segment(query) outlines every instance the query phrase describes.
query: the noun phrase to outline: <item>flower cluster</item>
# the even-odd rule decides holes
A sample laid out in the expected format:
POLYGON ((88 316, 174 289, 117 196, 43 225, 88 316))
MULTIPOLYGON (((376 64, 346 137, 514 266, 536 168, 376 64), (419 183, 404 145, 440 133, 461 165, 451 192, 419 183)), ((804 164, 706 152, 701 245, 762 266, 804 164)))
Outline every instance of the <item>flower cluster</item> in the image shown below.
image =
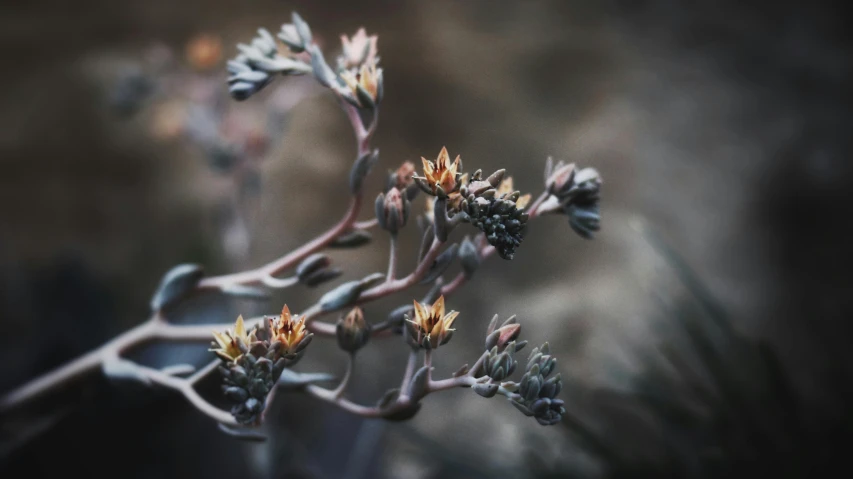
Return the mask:
POLYGON ((446 218, 452 218, 459 215, 459 220, 472 224, 483 232, 488 243, 494 246, 501 258, 511 260, 514 256, 515 251, 522 241, 528 216, 524 211, 530 200, 530 194, 523 195, 513 189, 512 177, 504 178, 506 170, 499 170, 484 179, 481 170, 477 170, 470 177, 462 172, 461 160, 459 156, 451 163, 447 148, 442 148, 436 160, 430 161, 422 158, 424 176, 414 176, 416 183, 422 190, 434 198, 427 200, 427 208, 426 219, 438 225, 444 223, 446 219, 435 215, 442 215, 446 218), (436 204, 445 206, 436 210, 436 204))
POLYGON ((266 404, 266 400, 284 369, 297 363, 314 336, 305 329, 305 318, 294 319, 286 304, 280 316, 273 318, 267 318, 263 328, 256 325, 250 332, 246 330, 243 318, 239 316, 233 329, 225 332, 214 332, 213 350, 222 360, 219 369, 223 378, 222 388, 226 397, 232 404, 231 413, 240 424, 253 424, 258 422, 266 404))
POLYGON ((560 374, 548 378, 556 366, 556 358, 549 354, 549 347, 547 342, 539 348, 534 348, 528 359, 525 373, 519 382, 506 381, 517 370, 518 362, 515 358, 515 354, 526 346, 527 341, 517 341, 520 334, 520 327, 514 314, 497 328, 498 316, 495 314, 489 326, 485 343, 486 351, 481 358, 479 370, 473 371, 476 381, 471 387, 478 395, 489 398, 499 394, 507 396, 515 407, 528 416, 534 417, 541 425, 553 425, 560 421, 565 411, 562 400, 556 398, 562 388, 560 374))
POLYGON ((541 425, 553 425, 560 421, 566 412, 561 399, 556 399, 562 388, 561 377, 559 373, 552 377, 548 377, 554 370, 556 363, 556 358, 550 355, 549 343, 545 342, 540 348, 535 348, 531 351, 526 368, 526 372, 518 383, 518 396, 511 399, 513 405, 526 415, 534 417, 541 425))
POLYGON ((568 216, 571 228, 580 236, 587 239, 591 239, 594 233, 600 229, 600 218, 599 205, 601 181, 599 173, 593 168, 585 168, 578 171, 573 163, 567 164, 563 160, 553 165, 553 160, 549 158, 545 173, 547 191, 557 199, 563 213, 568 216))

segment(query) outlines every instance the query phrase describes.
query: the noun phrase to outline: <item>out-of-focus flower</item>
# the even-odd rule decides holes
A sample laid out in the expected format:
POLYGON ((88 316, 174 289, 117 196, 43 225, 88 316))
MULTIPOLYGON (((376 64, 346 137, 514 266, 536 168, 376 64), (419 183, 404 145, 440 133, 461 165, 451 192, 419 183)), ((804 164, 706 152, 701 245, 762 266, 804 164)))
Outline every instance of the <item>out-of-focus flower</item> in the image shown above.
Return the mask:
POLYGON ((194 68, 201 70, 208 70, 218 65, 222 58, 222 44, 219 38, 210 34, 200 34, 191 39, 186 46, 186 57, 189 64, 194 68))
POLYGON ((342 54, 338 61, 340 68, 348 70, 363 64, 373 64, 378 62, 378 51, 377 47, 378 35, 372 35, 368 36, 364 28, 360 28, 351 38, 341 34, 342 50, 342 54))
POLYGON ((233 329, 222 332, 213 331, 215 342, 212 343, 213 348, 208 350, 215 353, 224 360, 236 362, 241 356, 247 352, 249 347, 256 339, 254 329, 251 333, 247 333, 242 315, 240 315, 237 319, 233 329))
POLYGON ((186 111, 180 103, 175 101, 171 101, 155 107, 152 116, 150 126, 151 133, 155 139, 166 141, 174 139, 180 136, 185 130, 185 126, 187 119, 186 111))
POLYGON ((435 196, 446 196, 451 193, 457 191, 462 184, 460 175, 461 165, 460 166, 461 159, 458 154, 452 164, 447 150, 444 146, 434 162, 422 157, 424 177, 414 176, 415 181, 426 193, 435 196))
POLYGON ((431 306, 426 306, 414 300, 414 319, 406 318, 409 335, 407 339, 410 345, 426 349, 434 349, 448 342, 451 338, 454 331, 451 327, 459 313, 455 311, 451 311, 445 314, 445 301, 443 295, 431 306))
POLYGON ((356 99, 359 106, 363 108, 372 108, 381 101, 382 91, 383 73, 382 68, 377 68, 376 63, 367 63, 362 65, 359 70, 355 68, 341 72, 341 78, 345 81, 351 95, 356 99))

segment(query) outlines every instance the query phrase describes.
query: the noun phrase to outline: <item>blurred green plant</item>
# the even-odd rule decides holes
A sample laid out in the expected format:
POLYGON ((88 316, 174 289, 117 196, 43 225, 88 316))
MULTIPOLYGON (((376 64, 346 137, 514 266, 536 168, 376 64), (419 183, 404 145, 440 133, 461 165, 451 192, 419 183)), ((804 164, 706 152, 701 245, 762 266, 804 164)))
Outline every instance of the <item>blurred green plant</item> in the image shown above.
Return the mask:
MULTIPOLYGON (((825 477, 832 470, 843 470, 845 456, 853 434, 853 414, 849 408, 853 375, 838 361, 831 375, 823 378, 824 392, 836 401, 837 408, 810 403, 796 387, 793 372, 785 367, 776 348, 769 341, 739 332, 734 320, 682 257, 653 231, 645 229, 649 242, 673 270, 690 295, 671 304, 659 297, 667 324, 674 326, 674 337, 659 340, 656 351, 638 350, 642 371, 632 379, 628 390, 603 389, 594 392, 610 399, 593 405, 594 418, 570 413, 564 415, 562 423, 572 439, 587 454, 600 462, 604 477, 614 478, 825 477), (607 428, 600 425, 612 421, 616 426, 607 428)), ((534 477, 579 477, 578 472, 546 470, 533 461, 534 477)))

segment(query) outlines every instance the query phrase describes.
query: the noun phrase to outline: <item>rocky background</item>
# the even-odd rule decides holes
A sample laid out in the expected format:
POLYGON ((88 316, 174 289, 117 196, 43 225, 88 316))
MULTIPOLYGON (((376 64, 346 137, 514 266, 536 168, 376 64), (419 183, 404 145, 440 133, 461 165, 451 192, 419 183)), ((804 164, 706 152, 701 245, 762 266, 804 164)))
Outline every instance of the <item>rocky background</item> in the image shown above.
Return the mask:
MULTIPOLYGON (((348 125, 331 98, 299 79, 282 79, 268 92, 236 105, 226 97, 224 62, 262 26, 274 32, 296 9, 310 24, 328 51, 335 51, 340 33, 353 34, 361 25, 378 34, 387 92, 375 144, 382 151, 377 173, 446 148, 462 157, 467 170, 507 168, 521 191, 539 193, 546 156, 595 167, 603 176, 602 230, 592 242, 574 235, 563 217, 539 219, 512 262, 492 258, 448 305, 460 311, 455 338, 436 358, 439 376, 477 358, 490 316, 518 314, 530 343, 549 341, 559 361, 572 414, 620 457, 594 450, 575 427, 541 427, 498 399, 487 400, 463 390, 430 396, 420 414, 405 424, 364 421, 298 395, 282 395, 265 444, 245 444, 228 437, 171 392, 117 387, 95 377, 71 389, 48 410, 3 420, 3 477, 40 476, 61 472, 132 477, 345 477, 349 478, 594 477, 611 473, 616 461, 633 477, 672 456, 662 417, 637 415, 636 401, 614 392, 636 389, 638 377, 649 369, 646 355, 672 334, 686 290, 681 271, 647 239, 653 233, 686 260, 738 332, 770 341, 807 414, 846 404, 846 343, 851 264, 845 222, 850 215, 850 47, 842 17, 823 2, 746 5, 741 2, 499 1, 360 2, 86 1, 36 1, 1 7, 0 43, 6 67, 0 91, 0 314, 5 333, 0 341, 0 389, 5 391, 92 348, 145 319, 151 294, 163 273, 179 262, 201 263, 211 275, 262 264, 312 237, 343 214, 347 195, 344 183, 355 151, 348 125), (185 88, 222 96, 240 126, 261 120, 273 101, 288 111, 256 177, 257 198, 247 205, 246 237, 229 235, 215 226, 228 219, 229 183, 210 168, 210 156, 191 142, 170 137, 169 108, 117 109, 117 88, 126 72, 168 60, 184 65, 188 43, 203 33, 218 37, 223 57, 206 69, 174 77, 165 94, 185 88)), ((369 403, 400 378, 406 347, 392 340, 363 352, 353 399, 369 403)), ((321 291, 284 291, 267 305, 206 303, 183 321, 231 321, 238 314, 273 314, 286 301, 296 311, 317 299, 321 291)), ((367 250, 334 252, 349 279, 385 269, 385 237, 379 236, 367 250)), ((331 343, 313 344, 299 369, 343 372, 344 356, 331 343)), ((139 352, 148 362, 205 360, 205 347, 151 348, 139 352)), ((828 439, 818 463, 830 464, 849 439, 840 425, 831 431, 808 419, 812 433, 828 439)), ((413 267, 419 235, 413 221, 403 239, 403 270, 413 267)), ((368 320, 379 320, 406 296, 367 306, 368 320)), ((764 464, 801 451, 758 447, 764 464)), ((678 452, 688 458, 721 453, 703 449, 678 452)), ((369 184, 378 191, 381 173, 369 184)))

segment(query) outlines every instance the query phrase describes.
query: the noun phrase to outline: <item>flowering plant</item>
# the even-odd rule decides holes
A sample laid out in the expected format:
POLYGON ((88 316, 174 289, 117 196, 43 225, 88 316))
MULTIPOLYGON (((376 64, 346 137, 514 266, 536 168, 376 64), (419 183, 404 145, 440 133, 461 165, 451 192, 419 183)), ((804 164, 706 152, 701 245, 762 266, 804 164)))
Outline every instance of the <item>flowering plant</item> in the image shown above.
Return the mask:
POLYGON ((596 170, 547 159, 543 193, 535 199, 514 189, 513 180, 503 168, 486 175, 482 170, 464 171, 461 154, 452 158, 444 146, 433 160, 422 157, 422 171, 407 161, 388 174, 383 191, 376 192, 372 218, 359 221, 366 192, 363 183, 379 160, 379 151, 371 145, 384 95, 384 71, 379 65, 378 37, 360 29, 353 37, 342 36, 341 50, 333 66, 328 64, 307 23, 295 12, 275 37, 263 28, 249 44, 237 44, 239 54, 228 62, 227 86, 234 101, 247 101, 280 77, 310 75, 337 98, 355 133, 357 151, 348 179, 350 206, 339 222, 306 244, 258 268, 220 276, 206 276, 199 265, 186 264, 175 267, 164 276, 152 300, 152 318, 92 352, 9 393, 0 402, 3 411, 12 408, 99 367, 105 374, 174 389, 231 434, 253 438, 279 390, 299 391, 360 416, 390 420, 407 420, 419 411, 423 399, 430 394, 461 387, 487 398, 503 396, 518 410, 545 426, 557 423, 566 410, 558 397, 563 384, 548 343, 533 348, 520 369, 517 356, 527 343, 515 314, 502 322, 496 314, 485 333, 483 353, 448 378, 436 379, 432 377, 434 354, 447 345, 457 331, 471 332, 465 321, 475 313, 449 310, 451 295, 473 278, 480 264, 495 254, 507 261, 515 259, 531 221, 544 216, 565 215, 572 230, 585 239, 599 230, 599 195, 601 180, 596 170), (358 248, 372 242, 375 227, 388 233, 388 272, 371 274, 331 287, 315 304, 296 315, 285 304, 279 314, 246 319, 239 315, 234 325, 178 325, 168 321, 174 307, 196 293, 210 290, 233 296, 258 298, 299 284, 316 289, 344 274, 323 251, 332 248, 358 248), (402 337, 410 348, 405 371, 398 387, 390 390, 373 405, 357 404, 345 396, 353 379, 358 352, 372 342, 402 337), (154 340, 212 342, 210 363, 201 369, 148 367, 121 357, 133 345, 154 340), (314 338, 334 338, 348 357, 348 370, 332 389, 320 385, 335 379, 328 374, 293 371, 314 338), (421 242, 416 268, 401 277, 398 270, 398 240, 412 216, 411 203, 421 194, 426 196, 426 210, 416 216, 421 242), (432 285, 421 300, 410 297, 382 319, 366 317, 361 305, 395 294, 405 295, 414 285, 432 285), (220 409, 199 394, 195 385, 210 374, 218 374, 230 409, 220 409), (474 233, 457 242, 449 240, 451 231, 467 227, 474 233), (447 282, 443 276, 453 262, 461 264, 461 272, 447 282), (337 322, 322 321, 322 317, 338 315, 337 322), (523 370, 517 382, 510 379, 517 369, 523 370))

